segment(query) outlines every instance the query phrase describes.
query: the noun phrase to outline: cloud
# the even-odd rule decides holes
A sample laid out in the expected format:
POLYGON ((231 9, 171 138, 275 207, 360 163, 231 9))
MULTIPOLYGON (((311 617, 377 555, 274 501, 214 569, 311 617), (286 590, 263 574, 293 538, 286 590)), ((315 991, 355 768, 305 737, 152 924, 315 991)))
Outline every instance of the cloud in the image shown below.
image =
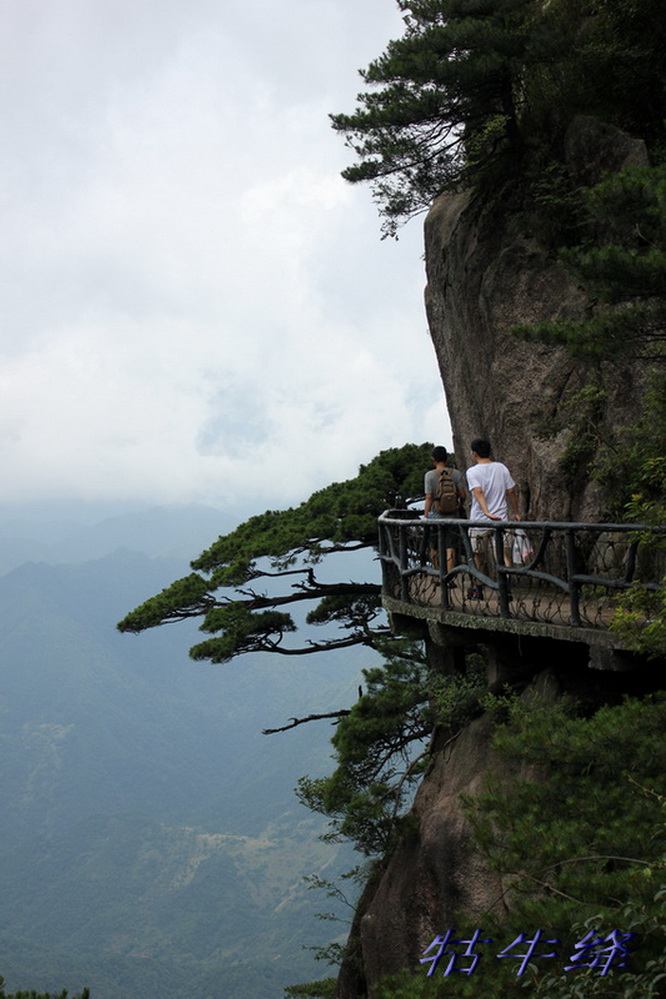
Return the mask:
POLYGON ((445 421, 439 378, 423 315, 420 231, 416 222, 397 244, 381 242, 369 192, 345 186, 338 173, 347 160, 342 141, 328 127, 327 112, 351 108, 359 82, 354 70, 380 53, 387 39, 401 30, 398 14, 386 0, 295 0, 279 7, 264 0, 233 2, 64 2, 54 7, 29 0, 4 4, 4 105, 11 140, 0 178, 6 221, 0 252, 2 279, 0 454, 5 472, 0 501, 72 497, 242 503, 256 510, 271 483, 264 507, 297 502, 315 488, 351 474, 380 449, 414 439, 438 438, 445 421))

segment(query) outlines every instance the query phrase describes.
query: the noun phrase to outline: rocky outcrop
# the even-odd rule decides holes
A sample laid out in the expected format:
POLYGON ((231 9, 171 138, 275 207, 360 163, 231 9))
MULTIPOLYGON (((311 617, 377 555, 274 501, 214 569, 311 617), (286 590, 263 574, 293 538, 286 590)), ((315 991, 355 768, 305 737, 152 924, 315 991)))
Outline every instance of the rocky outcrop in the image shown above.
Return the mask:
POLYGON ((373 984, 383 975, 394 973, 405 967, 417 968, 424 950, 437 934, 445 932, 452 923, 452 915, 459 909, 479 916, 501 904, 502 889, 498 879, 488 874, 479 858, 469 851, 469 824, 460 806, 459 794, 472 794, 479 789, 482 776, 489 766, 491 724, 485 716, 470 724, 458 738, 434 758, 432 769, 421 786, 412 810, 419 829, 405 838, 391 858, 377 890, 360 923, 360 939, 370 997, 373 984))
MULTIPOLYGON (((494 720, 487 714, 474 720, 455 736, 442 734, 442 745, 417 793, 412 810, 413 831, 403 836, 376 885, 370 887, 361 903, 353 931, 350 952, 338 980, 337 999, 373 999, 377 982, 384 976, 396 973, 407 966, 417 970, 424 950, 435 937, 453 926, 456 912, 463 911, 479 919, 490 911, 500 914, 506 904, 506 888, 498 876, 489 872, 482 859, 470 849, 470 824, 461 805, 461 795, 477 794, 488 771, 500 777, 507 766, 490 749, 494 720)), ((559 696, 559 684, 553 675, 545 673, 537 676, 522 696, 537 697, 543 702, 552 701, 559 696)))
MULTIPOLYGON (((426 219, 425 234, 427 281, 426 306, 430 330, 445 391, 459 467, 469 466, 469 442, 478 435, 491 439, 496 457, 507 462, 519 487, 523 511, 532 519, 597 520, 604 513, 604 499, 594 482, 571 483, 563 474, 559 461, 572 433, 566 425, 553 434, 552 427, 568 421, 561 402, 582 384, 581 371, 562 350, 519 341, 511 331, 513 325, 543 320, 584 318, 587 297, 531 231, 529 218, 499 202, 489 204, 464 193, 439 197, 426 219)), ((565 140, 569 169, 578 184, 591 185, 606 171, 648 161, 644 143, 594 119, 580 116, 571 126, 565 140)), ((612 425, 628 424, 635 415, 641 390, 641 371, 626 368, 621 375, 611 370, 602 373, 612 425)))

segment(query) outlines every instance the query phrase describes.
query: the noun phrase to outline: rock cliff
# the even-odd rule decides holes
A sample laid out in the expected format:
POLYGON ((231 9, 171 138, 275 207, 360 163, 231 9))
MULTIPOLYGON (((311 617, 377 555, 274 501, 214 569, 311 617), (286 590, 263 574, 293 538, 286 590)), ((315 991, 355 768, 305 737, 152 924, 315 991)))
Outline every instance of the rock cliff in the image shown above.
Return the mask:
MULTIPOLYGON (((559 461, 573 433, 566 401, 582 385, 581 372, 562 350, 519 341, 510 330, 515 324, 542 320, 583 318, 587 304, 586 297, 535 234, 528 215, 497 201, 490 203, 465 193, 443 195, 434 203, 425 224, 427 286, 425 298, 430 331, 446 395, 459 467, 469 466, 469 443, 477 435, 491 439, 496 457, 509 465, 520 490, 522 510, 532 519, 597 520, 604 514, 604 499, 595 483, 584 477, 577 483, 564 475, 559 461)), ((577 185, 593 185, 605 173, 632 163, 647 163, 644 143, 589 117, 576 118, 566 137, 566 164, 577 185)), ((607 421, 616 426, 632 421, 641 391, 641 373, 629 367, 619 377, 616 371, 600 371, 599 377, 608 394, 607 421)))

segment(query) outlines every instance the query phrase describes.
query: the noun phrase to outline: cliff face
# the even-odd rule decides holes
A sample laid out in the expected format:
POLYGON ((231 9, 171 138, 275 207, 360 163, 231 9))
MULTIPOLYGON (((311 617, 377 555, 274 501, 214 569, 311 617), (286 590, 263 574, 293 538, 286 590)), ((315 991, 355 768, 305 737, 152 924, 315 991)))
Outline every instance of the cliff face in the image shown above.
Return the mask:
MULTIPOLYGON (((468 194, 442 196, 431 209, 425 225, 427 282, 426 303, 431 334, 447 398, 459 467, 468 468, 470 440, 480 435, 491 439, 496 457, 507 462, 519 487, 522 511, 532 519, 598 520, 606 505, 598 487, 582 476, 578 482, 566 479, 559 461, 576 428, 566 424, 567 397, 584 385, 580 370, 562 350, 521 342, 510 331, 514 324, 557 318, 582 319, 586 305, 585 295, 534 236, 524 216, 476 201, 468 194), (541 432, 545 422, 564 424, 556 435, 541 432)), ((456 909, 479 915, 502 904, 502 886, 470 849, 470 828, 459 802, 460 793, 474 794, 486 773, 498 765, 490 746, 492 720, 481 716, 456 738, 438 748, 413 805, 416 832, 403 840, 362 897, 338 983, 337 999, 374 998, 377 980, 407 966, 416 967, 428 942, 452 926, 456 909)), ((567 138, 568 167, 580 185, 593 185, 605 171, 647 161, 644 144, 594 120, 582 118, 573 123, 567 138)), ((606 393, 606 422, 618 427, 635 419, 642 387, 640 370, 629 367, 620 375, 614 369, 598 373, 606 393)), ((543 675, 531 681, 547 699, 559 696, 554 675, 543 675)))
MULTIPOLYGON (((469 444, 477 436, 490 438, 495 456, 509 466, 520 490, 522 511, 532 519, 565 520, 598 520, 604 511, 604 499, 595 483, 567 481, 558 462, 574 430, 565 399, 582 386, 581 373, 562 350, 520 341, 510 332, 512 325, 559 318, 576 320, 584 317, 586 297, 530 231, 528 218, 518 213, 513 215, 502 205, 483 204, 466 194, 441 196, 430 211, 425 226, 427 284, 426 303, 429 326, 445 390, 459 467, 470 465, 469 444), (544 434, 544 425, 565 424, 554 436, 544 434)), ((593 185, 605 171, 618 169, 630 163, 647 163, 645 144, 595 120, 581 117, 572 124, 566 140, 567 165, 578 185, 593 185)), ((620 378, 615 370, 601 373, 603 387, 608 391, 607 420, 616 427, 632 421, 641 389, 641 374, 628 367, 620 378)))

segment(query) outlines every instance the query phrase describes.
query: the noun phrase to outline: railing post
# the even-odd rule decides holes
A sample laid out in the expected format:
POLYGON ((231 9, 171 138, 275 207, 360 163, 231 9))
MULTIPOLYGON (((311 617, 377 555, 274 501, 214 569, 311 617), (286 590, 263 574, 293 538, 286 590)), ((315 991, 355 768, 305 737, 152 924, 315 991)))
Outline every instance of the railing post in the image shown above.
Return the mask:
POLYGON ((448 590, 444 583, 444 577, 447 571, 447 554, 446 547, 443 540, 444 538, 441 521, 436 518, 431 522, 436 525, 437 536, 438 568, 440 590, 443 608, 449 610, 448 590))
POLYGON ((400 571, 400 584, 401 600, 404 602, 409 602, 409 591, 406 573, 408 567, 407 544, 407 540, 406 531, 400 523, 398 523, 399 541, 400 571))
POLYGON ((387 549, 391 546, 387 545, 387 535, 388 527, 380 522, 378 534, 378 546, 382 576, 382 591, 390 591, 390 575, 387 557, 390 553, 387 549))
POLYGON ((570 600, 570 622, 572 626, 577 627, 581 626, 580 607, 579 603, 580 597, 580 585, 573 579, 576 569, 575 559, 576 557, 574 532, 568 528, 565 533, 566 554, 567 568, 567 578, 570 600))
POLYGON ((509 581, 508 577, 504 571, 504 529, 499 527, 495 529, 495 548, 497 567, 498 591, 499 600, 500 616, 506 618, 510 617, 510 602, 509 581))

